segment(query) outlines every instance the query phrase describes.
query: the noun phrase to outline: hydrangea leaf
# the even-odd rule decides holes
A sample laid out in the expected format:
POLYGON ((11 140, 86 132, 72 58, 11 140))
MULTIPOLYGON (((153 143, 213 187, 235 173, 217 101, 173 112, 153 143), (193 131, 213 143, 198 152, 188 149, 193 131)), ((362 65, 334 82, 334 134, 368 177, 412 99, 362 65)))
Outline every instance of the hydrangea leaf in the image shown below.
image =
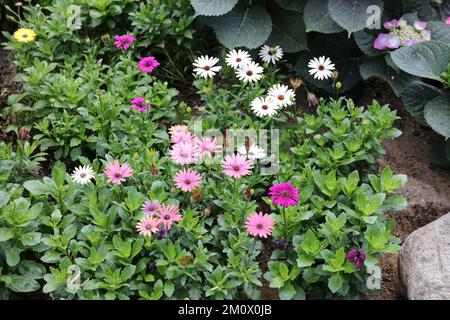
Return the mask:
POLYGON ((426 104, 424 112, 425 118, 429 126, 435 131, 446 138, 450 138, 450 97, 446 95, 442 95, 430 101, 426 104))
POLYGON ((423 81, 417 80, 412 83, 402 92, 401 97, 403 102, 406 109, 416 120, 425 125, 427 125, 424 116, 424 109, 426 104, 431 100, 435 98, 440 95, 439 91, 435 87, 425 83, 423 81))
POLYGON ((441 74, 446 71, 447 65, 450 58, 450 45, 443 42, 435 41, 429 41, 421 43, 415 45, 401 48, 391 53, 392 61, 402 70, 410 74, 421 77, 441 81, 441 74))
POLYGON ((350 33, 356 32, 361 30, 366 27, 370 17, 372 13, 368 12, 368 8, 375 5, 379 7, 382 12, 383 6, 383 0, 334 0, 328 2, 328 8, 331 16, 335 22, 350 33))
POLYGON ((277 9, 270 12, 273 20, 272 33, 266 43, 270 46, 274 46, 279 45, 285 52, 290 53, 302 51, 307 49, 307 37, 301 14, 296 12, 281 9, 277 9), (295 28, 291 27, 295 24, 295 28))
POLYGON ((196 15, 213 16, 218 16, 223 15, 231 11, 238 2, 238 0, 190 0, 191 4, 195 11, 196 15))
POLYGON ((226 48, 245 47, 250 49, 254 49, 266 42, 272 31, 272 23, 271 18, 265 9, 259 6, 254 6, 247 8, 238 5, 230 12, 224 15, 212 19, 205 16, 204 22, 210 26, 215 30, 218 39, 226 48))
POLYGON ((300 12, 301 13, 303 12, 306 1, 307 0, 275 0, 279 6, 283 8, 283 9, 300 12))
POLYGON ((312 32, 331 33, 335 33, 343 31, 342 27, 339 26, 332 18, 328 9, 328 0, 321 1, 309 0, 306 4, 304 10, 304 19, 306 27, 306 32, 312 32))
POLYGON ((448 27, 445 23, 437 21, 431 21, 433 22, 428 22, 427 27, 431 32, 433 41, 440 41, 446 43, 450 43, 450 27, 448 27))

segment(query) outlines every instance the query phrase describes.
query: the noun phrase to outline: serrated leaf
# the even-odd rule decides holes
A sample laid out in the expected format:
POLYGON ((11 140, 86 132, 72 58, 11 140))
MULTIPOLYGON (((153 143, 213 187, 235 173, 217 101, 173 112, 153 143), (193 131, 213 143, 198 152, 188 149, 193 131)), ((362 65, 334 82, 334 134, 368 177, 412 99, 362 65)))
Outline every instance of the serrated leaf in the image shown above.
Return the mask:
POLYGON ((341 27, 334 21, 329 12, 328 7, 328 0, 323 0, 319 1, 315 0, 309 0, 306 4, 304 10, 304 19, 306 27, 306 32, 312 32, 331 33, 335 33, 343 31, 342 27, 341 27))
POLYGON ((191 4, 195 11, 196 15, 213 16, 219 16, 227 13, 232 10, 235 5, 237 4, 238 0, 190 0, 191 4))
POLYGON ((392 61, 402 70, 410 74, 421 77, 441 81, 441 74, 447 70, 447 65, 450 60, 450 45, 437 41, 427 41, 408 47, 403 47, 391 53, 392 61))
POLYGON ((450 138, 450 101, 449 97, 445 95, 441 95, 426 104, 424 112, 425 118, 429 126, 435 131, 446 138, 450 138))
POLYGON ((328 7, 331 16, 335 22, 350 33, 356 32, 364 29, 367 25, 370 14, 366 13, 369 7, 374 5, 379 7, 382 12, 383 6, 383 0, 334 0, 329 2, 328 7))
POLYGON ((401 94, 401 98, 407 111, 418 121, 426 126, 427 124, 424 117, 424 109, 426 104, 431 100, 435 98, 440 95, 438 89, 419 80, 415 81, 408 86, 406 88, 401 94))
POLYGON ((302 51, 307 49, 307 37, 301 13, 279 9, 271 10, 271 16, 273 21, 272 32, 266 43, 270 46, 274 46, 279 45, 285 52, 290 53, 302 51))
POLYGON ((430 0, 404 0, 404 12, 417 12, 418 16, 420 19, 429 20, 433 18, 433 13, 434 9, 433 8, 430 0))
POLYGON ((433 41, 438 41, 446 43, 450 43, 450 27, 445 24, 445 23, 437 21, 431 21, 427 23, 427 27, 431 32, 433 41))
POLYGON ((249 8, 237 5, 230 13, 214 18, 207 18, 203 20, 215 30, 218 39, 226 48, 245 47, 250 49, 254 49, 266 42, 272 30, 272 22, 270 17, 266 10, 262 7, 255 5, 249 8))
POLYGON ((364 31, 359 31, 355 33, 354 32, 353 36, 357 45, 361 51, 368 55, 369 56, 376 56, 382 54, 382 52, 374 48, 374 42, 376 38, 376 36, 368 32, 364 31))

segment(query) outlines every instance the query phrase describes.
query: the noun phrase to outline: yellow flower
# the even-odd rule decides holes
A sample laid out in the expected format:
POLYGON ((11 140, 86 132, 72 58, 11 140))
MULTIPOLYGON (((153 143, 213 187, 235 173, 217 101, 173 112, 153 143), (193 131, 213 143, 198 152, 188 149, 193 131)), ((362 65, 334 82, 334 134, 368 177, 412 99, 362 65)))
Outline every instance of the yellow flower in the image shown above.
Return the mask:
POLYGON ((36 37, 36 35, 35 31, 31 29, 21 28, 14 32, 13 36, 17 41, 26 43, 34 41, 36 37))

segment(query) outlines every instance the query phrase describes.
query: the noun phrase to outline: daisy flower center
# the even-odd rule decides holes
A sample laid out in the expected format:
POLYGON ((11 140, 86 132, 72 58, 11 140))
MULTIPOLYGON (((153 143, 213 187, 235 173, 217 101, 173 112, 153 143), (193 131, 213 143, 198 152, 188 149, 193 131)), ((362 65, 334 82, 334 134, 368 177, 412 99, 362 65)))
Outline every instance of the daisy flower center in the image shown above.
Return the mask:
POLYGON ((322 65, 321 64, 318 68, 320 71, 324 71, 325 69, 326 68, 322 65))
POLYGON ((280 95, 282 94, 278 95, 277 99, 278 97, 278 100, 284 100, 285 99, 284 95, 280 95))
POLYGON ((152 228, 153 227, 149 224, 148 223, 145 227, 146 230, 151 230, 152 228))
POLYGON ((264 106, 260 107, 264 110, 268 110, 270 108, 266 105, 262 105, 264 106))
POLYGON ((82 178, 84 178, 88 175, 87 174, 83 172, 83 173, 80 174, 81 179, 82 178))
POLYGON ((281 193, 281 196, 284 197, 289 197, 289 193, 285 191, 281 193))
POLYGON ((260 223, 259 222, 256 226, 256 228, 260 230, 263 229, 263 225, 260 223))
POLYGON ((166 220, 170 220, 170 215, 166 214, 163 218, 166 220))
POLYGON ((202 68, 206 71, 209 71, 210 70, 210 66, 205 66, 202 68))
POLYGON ((120 178, 121 176, 121 174, 119 173, 115 173, 114 176, 116 178, 120 178))
POLYGON ((243 60, 242 59, 238 57, 237 59, 236 57, 236 62, 239 63, 243 60))
POLYGON ((236 171, 240 171, 240 166, 236 165, 234 167, 233 165, 233 170, 236 171))
POLYGON ((22 37, 24 38, 28 38, 28 34, 23 34, 22 37))
POLYGON ((187 179, 183 182, 187 185, 190 185, 191 183, 191 181, 187 179))
POLYGON ((249 70, 246 72, 247 77, 248 76, 252 76, 253 75, 253 71, 249 70))

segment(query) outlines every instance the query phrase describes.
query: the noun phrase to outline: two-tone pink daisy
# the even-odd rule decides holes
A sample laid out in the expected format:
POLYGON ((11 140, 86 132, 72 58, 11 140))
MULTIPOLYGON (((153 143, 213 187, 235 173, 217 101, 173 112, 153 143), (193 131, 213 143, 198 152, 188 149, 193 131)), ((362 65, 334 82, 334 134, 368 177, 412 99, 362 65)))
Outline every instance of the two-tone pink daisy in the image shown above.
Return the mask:
POLYGON ((210 157, 214 154, 216 154, 222 151, 222 145, 219 144, 217 138, 213 137, 204 137, 196 140, 200 154, 205 157, 210 157))
POLYGON ((199 152, 198 148, 195 143, 191 142, 181 142, 183 143, 174 144, 169 151, 169 155, 174 162, 181 165, 191 164, 195 162, 199 157, 199 152))
POLYGON ((127 177, 131 177, 133 175, 133 171, 131 167, 126 163, 120 164, 118 160, 114 160, 112 163, 108 163, 104 172, 105 174, 108 178, 108 182, 110 182, 114 184, 120 184, 125 181, 127 177))
POLYGON ((272 234, 273 227, 275 222, 269 215, 261 212, 257 213, 255 212, 248 218, 245 223, 248 233, 252 236, 263 238, 266 238, 272 234))
POLYGON ((238 179, 243 176, 249 175, 253 166, 252 162, 242 155, 238 154, 231 155, 227 155, 221 163, 222 168, 225 175, 238 179))
POLYGON ((160 204, 159 201, 152 201, 148 200, 146 201, 145 201, 141 208, 144 213, 151 216, 155 214, 160 204))
POLYGON ((149 236, 153 233, 155 233, 159 231, 159 227, 160 223, 159 219, 155 218, 156 217, 146 215, 140 220, 136 226, 136 228, 139 233, 140 234, 144 236, 149 236))
POLYGON ((179 213, 179 207, 175 205, 169 205, 161 204, 158 209, 156 215, 156 216, 159 220, 160 224, 162 224, 168 229, 171 227, 174 222, 182 221, 182 217, 179 213))
POLYGON ((182 169, 176 173, 173 180, 175 184, 175 186, 185 192, 189 192, 194 190, 200 186, 201 182, 201 176, 197 171, 186 169, 182 169))

